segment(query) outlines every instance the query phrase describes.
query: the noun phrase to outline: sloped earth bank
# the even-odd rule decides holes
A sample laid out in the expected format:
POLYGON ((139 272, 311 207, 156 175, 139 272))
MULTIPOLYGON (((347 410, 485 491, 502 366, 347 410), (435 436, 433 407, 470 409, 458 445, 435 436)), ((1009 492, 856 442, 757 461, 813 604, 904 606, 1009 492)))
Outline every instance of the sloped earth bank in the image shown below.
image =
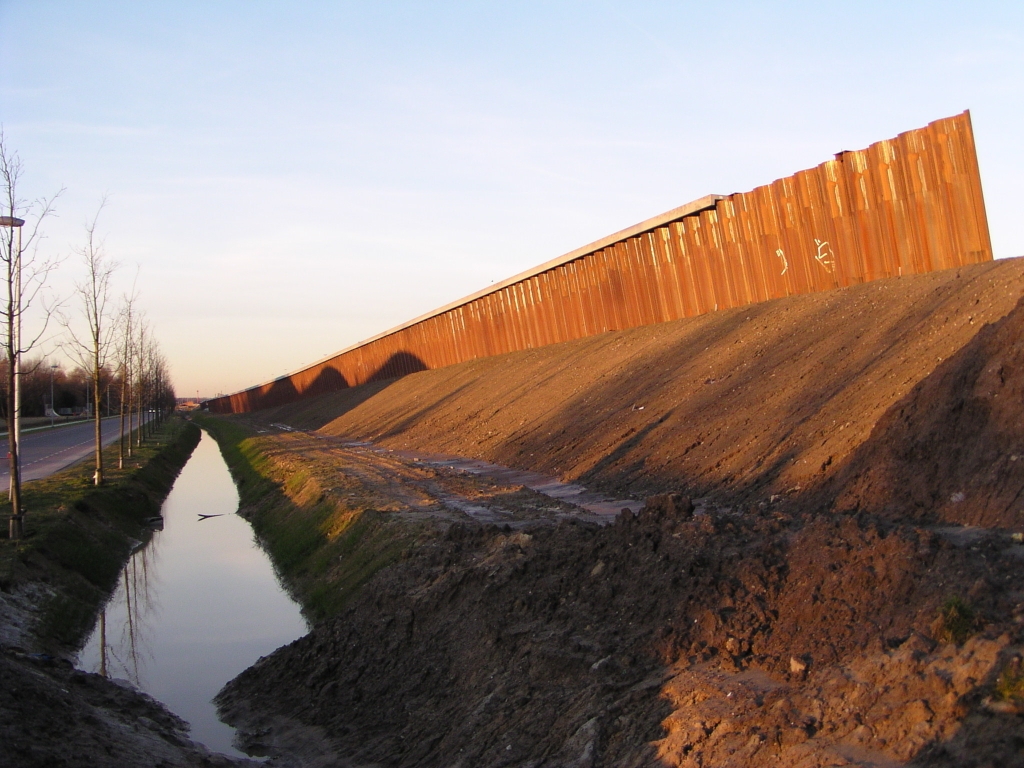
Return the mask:
POLYGON ((944 362, 881 418, 869 438, 856 452, 847 466, 826 486, 825 495, 837 494, 839 509, 870 508, 895 516, 976 526, 1020 527, 1024 519, 1024 310, 1020 305, 1005 318, 985 327, 952 358, 944 362))
POLYGON ((829 478, 866 439, 881 416, 983 328, 1008 314, 1024 291, 1024 259, 1013 259, 925 275, 879 281, 843 290, 784 299, 689 319, 479 360, 341 392, 258 413, 258 419, 374 443, 393 449, 407 448, 481 459, 579 481, 619 498, 682 489, 694 497, 758 498, 808 489, 829 478))
MULTIPOLYGON (((468 364, 258 414, 262 419, 402 448, 460 454, 582 479, 624 497, 677 489, 703 498, 696 513, 683 495, 650 497, 642 510, 603 527, 554 513, 517 527, 442 519, 394 564, 378 572, 338 615, 243 673, 223 690, 219 704, 256 750, 275 752, 281 765, 493 766, 768 765, 1024 765, 1022 702, 999 694, 997 682, 1019 678, 1024 628, 1024 549, 1010 535, 1022 527, 1020 462, 1024 460, 1021 348, 1020 260, 797 299, 468 364), (937 618, 953 597, 972 610, 959 624, 937 618)), ((379 495, 387 489, 366 472, 345 477, 379 495)))
POLYGON ((127 766, 159 766, 163 768, 255 768, 260 763, 213 753, 189 738, 189 726, 161 704, 124 681, 113 681, 102 676, 73 669, 71 662, 3 647, 0 651, 0 714, 3 718, 0 766, 15 768, 123 768, 127 766))

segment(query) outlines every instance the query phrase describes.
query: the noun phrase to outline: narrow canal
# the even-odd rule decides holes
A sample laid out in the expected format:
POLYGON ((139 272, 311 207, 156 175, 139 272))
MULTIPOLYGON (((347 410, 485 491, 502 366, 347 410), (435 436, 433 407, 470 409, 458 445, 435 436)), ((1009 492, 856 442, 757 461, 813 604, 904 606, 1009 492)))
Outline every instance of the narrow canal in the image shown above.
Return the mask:
POLYGON ((240 756, 232 745, 234 730, 218 720, 212 699, 222 686, 261 657, 308 632, 298 607, 280 586, 268 557, 256 542, 250 525, 237 514, 238 494, 215 441, 205 433, 162 506, 164 527, 130 558, 119 584, 79 656, 79 668, 130 681, 191 724, 191 737, 215 751, 240 756))

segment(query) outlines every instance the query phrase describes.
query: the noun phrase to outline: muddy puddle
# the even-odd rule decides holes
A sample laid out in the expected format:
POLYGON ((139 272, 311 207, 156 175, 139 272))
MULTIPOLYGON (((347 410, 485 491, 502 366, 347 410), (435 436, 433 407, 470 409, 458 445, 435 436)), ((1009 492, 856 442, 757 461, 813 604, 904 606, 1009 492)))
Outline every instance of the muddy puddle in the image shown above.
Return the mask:
POLYGON ((191 724, 191 737, 215 751, 241 756, 232 746, 234 730, 219 720, 211 700, 223 685, 261 657, 305 634, 308 628, 297 606, 280 586, 269 559, 256 542, 250 525, 237 514, 238 494, 215 441, 204 432, 199 445, 177 479, 162 508, 163 529, 155 531, 148 543, 133 554, 122 574, 120 582, 78 658, 78 667, 128 682, 157 699, 191 724))

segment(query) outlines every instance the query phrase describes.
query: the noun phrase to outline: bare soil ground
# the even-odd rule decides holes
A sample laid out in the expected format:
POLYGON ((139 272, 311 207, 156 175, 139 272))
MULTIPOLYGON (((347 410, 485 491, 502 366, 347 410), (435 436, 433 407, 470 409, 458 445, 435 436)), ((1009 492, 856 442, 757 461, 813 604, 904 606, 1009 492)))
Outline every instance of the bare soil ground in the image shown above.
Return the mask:
POLYGON ((880 417, 988 324, 1007 315, 1024 292, 1024 259, 1014 259, 926 275, 886 280, 832 292, 790 298, 671 323, 606 334, 574 342, 460 364, 260 412, 259 419, 375 443, 393 449, 408 448, 476 458, 580 481, 616 496, 641 498, 657 491, 682 490, 692 496, 721 495, 734 500, 803 491, 821 484, 866 440, 880 417))
POLYGON ((264 431, 273 423, 320 431, 315 435, 265 433, 263 445, 281 466, 311 471, 339 500, 434 524, 436 533, 373 578, 340 615, 251 668, 228 686, 219 699, 228 718, 281 765, 486 766, 1024 765, 1024 703, 1005 692, 1019 678, 1024 629, 1023 547, 1010 536, 1024 527, 1024 371, 1022 351, 1024 262, 1013 260, 786 300, 427 372, 246 417, 264 431), (458 455, 578 480, 623 500, 672 491, 603 527, 533 491, 416 462, 416 452, 458 455), (341 440, 370 440, 393 453, 366 455, 338 449, 341 440), (459 506, 467 499, 497 516, 483 522, 459 506))
POLYGON ((976 526, 1021 527, 1024 522, 1024 355, 1024 308, 1018 306, 1009 316, 980 330, 958 353, 947 360, 881 417, 869 438, 825 488, 826 496, 837 495, 839 509, 865 508, 881 511, 892 516, 976 526))
POLYGON ((230 722, 242 728, 257 753, 288 745, 293 727, 321 729, 336 756, 357 765, 539 766, 596 765, 895 765, 911 759, 922 765, 1020 765, 1024 725, 1015 708, 990 710, 993 680, 1018 650, 1021 615, 1015 573, 1021 562, 1005 536, 972 551, 925 531, 850 517, 799 519, 784 515, 666 514, 655 508, 608 526, 566 523, 510 533, 475 525, 456 526, 402 565, 384 570, 347 612, 254 666, 229 685, 219 700, 230 722), (966 594, 986 627, 962 645, 937 643, 933 625, 938 607, 950 590, 966 594))
POLYGON ((571 519, 597 523, 610 522, 626 506, 638 511, 642 504, 629 500, 616 500, 532 471, 512 470, 498 465, 417 451, 397 451, 319 434, 290 430, 262 442, 263 453, 273 460, 282 483, 299 472, 315 481, 316 492, 351 509, 368 509, 390 513, 407 522, 433 521, 451 523, 473 522, 505 524, 518 528, 535 523, 571 519))

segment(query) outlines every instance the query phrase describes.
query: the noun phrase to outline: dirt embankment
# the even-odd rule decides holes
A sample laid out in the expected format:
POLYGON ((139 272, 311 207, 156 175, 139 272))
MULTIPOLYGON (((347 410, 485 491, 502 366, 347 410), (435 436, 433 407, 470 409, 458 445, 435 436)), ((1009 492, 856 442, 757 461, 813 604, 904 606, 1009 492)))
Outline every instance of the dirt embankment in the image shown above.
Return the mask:
POLYGON ((964 525, 1014 527, 1024 524, 1024 341, 1024 299, 1008 316, 984 328, 953 356, 942 364, 880 418, 869 439, 856 452, 824 491, 838 496, 837 505, 840 509, 869 509, 928 522, 946 522, 964 525))
MULTIPOLYGON (((812 296, 463 365, 294 405, 259 416, 263 421, 321 428, 321 434, 371 438, 386 446, 473 456, 589 481, 626 495, 678 489, 706 497, 695 515, 683 497, 650 499, 638 517, 626 514, 611 526, 549 521, 515 529, 446 520, 371 579, 335 618, 254 666, 224 689, 220 705, 255 747, 282 754, 313 732, 322 736, 315 759, 292 750, 293 763, 410 766, 629 766, 1024 765, 1024 591, 1019 582, 1024 550, 1005 529, 1022 525, 1018 461, 1024 461, 1024 368, 1019 364, 1024 262, 1017 260, 812 296)), ((390 479, 337 468, 346 496, 369 499, 389 492, 390 479)), ((285 450, 295 437, 263 438, 285 450)))
POLYGON ((928 275, 886 280, 828 293, 803 296, 463 364, 308 400, 257 414, 258 419, 367 440, 395 449, 406 447, 483 459, 578 480, 618 495, 636 496, 681 489, 697 498, 713 493, 731 498, 760 498, 815 486, 828 479, 867 438, 880 417, 988 324, 1008 314, 1024 291, 1024 259, 1013 259, 928 275))
POLYGON ((78 671, 65 661, 21 653, 5 648, 0 650, 0 736, 3 746, 0 750, 0 766, 15 768, 122 768, 128 766, 160 766, 164 768, 230 768, 244 765, 257 766, 253 761, 233 760, 211 752, 188 739, 188 725, 156 701, 127 684, 109 680, 99 675, 78 671))

